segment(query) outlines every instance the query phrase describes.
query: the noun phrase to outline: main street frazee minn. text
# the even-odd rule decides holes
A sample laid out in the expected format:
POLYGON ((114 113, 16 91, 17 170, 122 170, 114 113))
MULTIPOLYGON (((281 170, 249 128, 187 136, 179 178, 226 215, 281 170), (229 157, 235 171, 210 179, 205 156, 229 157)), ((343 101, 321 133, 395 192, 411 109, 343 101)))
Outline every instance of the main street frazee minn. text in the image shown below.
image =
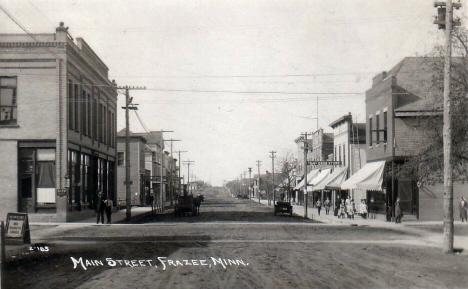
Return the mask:
POLYGON ((219 267, 226 269, 231 266, 249 266, 249 263, 243 260, 211 257, 207 259, 185 259, 181 260, 169 259, 166 257, 157 257, 157 260, 147 259, 130 260, 107 258, 103 260, 101 259, 84 259, 81 257, 76 258, 74 257, 70 257, 73 264, 73 269, 81 268, 84 270, 94 267, 136 267, 149 267, 160 268, 165 271, 167 269, 171 267, 196 266, 211 268, 219 267))

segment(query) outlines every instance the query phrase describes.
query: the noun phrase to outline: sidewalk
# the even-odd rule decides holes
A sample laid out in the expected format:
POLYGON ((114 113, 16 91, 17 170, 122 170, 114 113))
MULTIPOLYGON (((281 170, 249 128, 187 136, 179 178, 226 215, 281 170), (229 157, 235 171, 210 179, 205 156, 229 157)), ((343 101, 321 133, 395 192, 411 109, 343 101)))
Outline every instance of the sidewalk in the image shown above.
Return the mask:
MULTIPOLYGON (((393 222, 388 222, 382 219, 364 219, 360 216, 356 215, 354 220, 347 219, 339 219, 333 215, 333 210, 330 209, 329 215, 327 216, 323 207, 319 216, 317 208, 310 208, 310 206, 307 210, 307 218, 317 221, 329 224, 357 225, 360 226, 384 227, 389 228, 396 228, 428 225, 426 226, 443 225, 443 221, 421 221, 412 219, 408 220, 402 219, 402 224, 397 224, 393 222)), ((304 217, 304 205, 293 205, 293 214, 299 216, 304 217)), ((268 200, 261 200, 260 203, 264 205, 268 206, 268 200)), ((454 221, 454 225, 461 224, 461 221, 454 221)), ((252 202, 259 203, 258 199, 251 199, 252 202)), ((272 200, 270 206, 273 210, 272 200)))
MULTIPOLYGON (((36 245, 44 239, 39 236, 31 235, 31 244, 17 245, 7 245, 5 248, 7 261, 13 259, 17 256, 29 253, 31 245, 36 245)), ((65 223, 59 222, 29 222, 30 227, 33 226, 49 226, 53 227, 60 226, 82 227, 89 226, 106 226, 106 224, 96 224, 97 216, 90 218, 81 220, 74 222, 65 223)), ((151 207, 131 207, 131 221, 136 221, 141 218, 150 214, 151 214, 151 207)), ((112 224, 119 224, 126 223, 126 209, 122 209, 112 214, 112 224)), ((167 209, 167 207, 165 212, 159 212, 155 210, 154 214, 162 214, 171 212, 167 209)), ((103 219, 107 220, 106 215, 103 219)))

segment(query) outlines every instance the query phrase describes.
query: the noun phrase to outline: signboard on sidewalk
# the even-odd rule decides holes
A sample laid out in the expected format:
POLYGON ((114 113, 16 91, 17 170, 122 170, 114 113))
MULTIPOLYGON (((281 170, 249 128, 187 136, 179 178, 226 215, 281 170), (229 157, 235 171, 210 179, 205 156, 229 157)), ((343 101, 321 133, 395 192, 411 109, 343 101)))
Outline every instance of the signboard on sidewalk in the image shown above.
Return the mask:
POLYGON ((28 215, 25 213, 7 213, 6 231, 5 238, 5 243, 9 245, 15 245, 30 244, 30 232, 29 228, 28 215))

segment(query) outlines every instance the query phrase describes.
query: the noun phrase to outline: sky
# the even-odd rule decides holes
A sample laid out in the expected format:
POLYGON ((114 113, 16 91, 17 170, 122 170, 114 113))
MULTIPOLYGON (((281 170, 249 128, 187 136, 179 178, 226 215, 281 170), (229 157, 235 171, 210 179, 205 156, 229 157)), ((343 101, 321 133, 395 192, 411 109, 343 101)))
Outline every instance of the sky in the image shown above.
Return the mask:
MULTIPOLYGON (((30 33, 53 33, 61 20, 74 38, 82 37, 109 67, 109 77, 120 85, 145 86, 146 90, 130 91, 135 103, 139 104, 138 116, 132 112, 130 119, 130 129, 135 132, 145 132, 144 126, 149 130, 168 130, 173 132, 164 134, 165 139, 181 139, 173 144, 173 151, 189 151, 181 154, 182 161, 191 160, 190 172, 198 179, 218 185, 238 177, 251 167, 257 173, 257 160, 261 160, 260 173, 273 169, 269 151, 276 151, 276 171, 283 156, 296 153, 295 139, 302 133, 317 130, 317 125, 326 132, 332 132, 329 124, 351 111, 354 121, 365 122, 365 91, 371 88, 373 77, 383 71, 389 70, 405 57, 426 55, 434 46, 443 44, 443 33, 433 22, 436 11, 431 0, 342 0, 328 1, 308 0, 301 1, 287 0, 205 1, 189 0, 78 0, 3 0, 0 4, 30 33)), ((19 33, 24 32, 4 14, 0 12, 0 33, 19 33)), ((118 112, 118 131, 125 126, 124 110, 118 112)), ((467 5, 455 14, 464 18, 467 5)), ((125 104, 124 98, 120 96, 118 108, 125 104)), ((187 175, 187 167, 182 164, 182 175, 187 175)), ((165 150, 171 151, 168 143, 165 150)))

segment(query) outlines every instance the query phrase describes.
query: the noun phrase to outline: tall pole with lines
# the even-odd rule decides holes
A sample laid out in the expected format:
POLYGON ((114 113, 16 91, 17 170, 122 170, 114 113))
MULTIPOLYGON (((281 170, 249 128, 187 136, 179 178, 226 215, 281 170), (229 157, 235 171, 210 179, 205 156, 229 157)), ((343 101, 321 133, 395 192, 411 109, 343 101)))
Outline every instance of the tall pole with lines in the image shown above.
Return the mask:
POLYGON ((125 151, 125 165, 126 175, 125 179, 126 191, 126 219, 128 222, 131 218, 131 190, 130 169, 131 171, 130 164, 130 139, 129 130, 130 132, 129 125, 130 127, 129 120, 129 110, 134 110, 138 109, 134 106, 130 106, 132 102, 129 95, 129 90, 145 90, 145 87, 123 86, 125 87, 118 87, 118 89, 125 89, 126 105, 124 108, 125 109, 126 125, 126 131, 125 136, 126 134, 125 151))
POLYGON ((261 161, 259 160, 255 161, 257 162, 258 174, 258 182, 257 184, 258 188, 257 192, 259 201, 260 204, 260 198, 261 200, 260 195, 260 165, 261 161))
POLYGON ((276 151, 270 151, 271 156, 270 157, 272 160, 272 179, 273 195, 273 207, 275 204, 276 199, 275 196, 275 179, 274 162, 276 151))

